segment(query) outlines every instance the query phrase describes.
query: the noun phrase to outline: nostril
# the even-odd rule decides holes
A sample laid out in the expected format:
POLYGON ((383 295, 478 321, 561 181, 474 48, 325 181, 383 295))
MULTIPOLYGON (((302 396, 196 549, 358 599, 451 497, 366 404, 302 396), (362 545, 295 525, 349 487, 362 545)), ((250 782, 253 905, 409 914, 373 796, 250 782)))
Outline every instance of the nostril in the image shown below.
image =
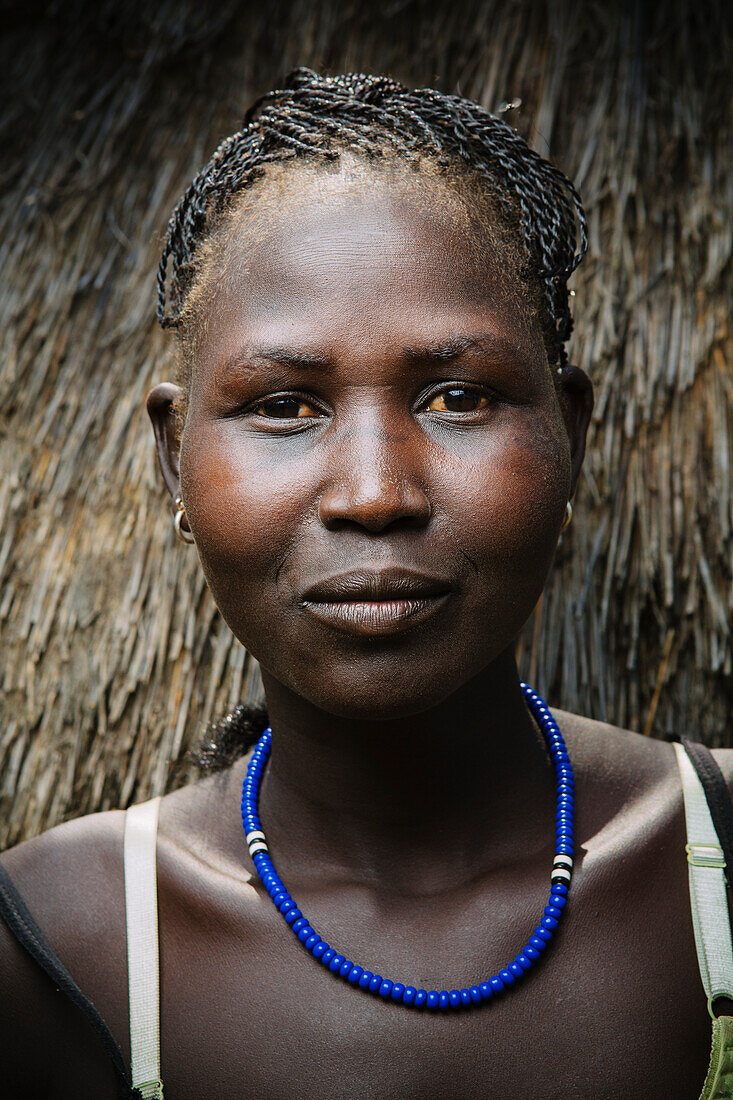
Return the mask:
POLYGON ((406 479, 400 480, 370 479, 356 479, 350 483, 333 484, 325 490, 319 501, 319 517, 324 525, 331 528, 345 524, 354 524, 374 533, 381 531, 398 522, 419 526, 426 524, 432 515, 432 509, 428 496, 420 485, 406 479))

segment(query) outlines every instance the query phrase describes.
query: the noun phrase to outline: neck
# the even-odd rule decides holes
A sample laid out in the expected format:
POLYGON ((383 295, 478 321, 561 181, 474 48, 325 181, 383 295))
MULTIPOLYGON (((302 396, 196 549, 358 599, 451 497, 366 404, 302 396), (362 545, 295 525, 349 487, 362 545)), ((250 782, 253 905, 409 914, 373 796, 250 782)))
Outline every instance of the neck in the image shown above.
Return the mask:
POLYGON ((366 882, 399 885, 400 891, 425 893, 453 887, 499 865, 553 850, 554 776, 546 747, 525 703, 513 657, 507 652, 437 707, 411 717, 380 721, 336 717, 315 707, 263 672, 272 732, 272 750, 261 788, 260 813, 277 865, 299 877, 319 872, 366 882))

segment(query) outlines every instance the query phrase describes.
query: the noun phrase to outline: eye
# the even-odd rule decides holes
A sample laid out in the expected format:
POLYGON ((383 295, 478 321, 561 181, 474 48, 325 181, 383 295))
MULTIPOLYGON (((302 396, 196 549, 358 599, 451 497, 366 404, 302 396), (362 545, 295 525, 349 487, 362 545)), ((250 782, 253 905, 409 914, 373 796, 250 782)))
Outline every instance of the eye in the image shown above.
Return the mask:
POLYGON ((318 412, 304 400, 296 395, 282 395, 269 398, 255 408, 255 414, 272 419, 292 419, 319 416, 318 412))
POLYGON ((489 405, 489 400, 487 396, 477 389, 463 385, 456 385, 445 389, 434 395, 427 404, 427 410, 435 412, 468 413, 477 411, 489 405))

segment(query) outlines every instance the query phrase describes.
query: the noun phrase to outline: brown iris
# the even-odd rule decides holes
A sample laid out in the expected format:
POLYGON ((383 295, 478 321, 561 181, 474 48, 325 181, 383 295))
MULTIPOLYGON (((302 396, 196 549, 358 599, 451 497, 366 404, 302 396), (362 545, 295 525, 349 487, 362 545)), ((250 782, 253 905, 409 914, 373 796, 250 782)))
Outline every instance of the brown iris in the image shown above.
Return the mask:
POLYGON ((460 413, 476 411, 488 405, 488 400, 486 396, 478 391, 464 386, 456 386, 442 391, 431 399, 427 407, 432 412, 451 412, 460 413))
POLYGON ((294 395, 283 395, 269 398, 257 407, 256 411, 258 415, 279 419, 289 419, 300 418, 318 415, 316 411, 309 404, 299 397, 294 395))

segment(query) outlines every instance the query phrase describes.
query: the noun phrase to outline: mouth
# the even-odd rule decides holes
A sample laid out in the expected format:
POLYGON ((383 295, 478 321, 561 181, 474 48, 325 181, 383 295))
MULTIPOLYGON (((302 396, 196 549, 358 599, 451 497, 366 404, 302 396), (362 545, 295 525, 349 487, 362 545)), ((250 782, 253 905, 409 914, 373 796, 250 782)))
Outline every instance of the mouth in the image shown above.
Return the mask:
POLYGON ((303 602, 307 610, 322 622, 344 632, 365 636, 381 636, 399 633, 423 622, 438 610, 448 599, 452 586, 446 579, 398 569, 385 569, 377 571, 353 571, 328 578, 314 585, 304 593, 303 602))

